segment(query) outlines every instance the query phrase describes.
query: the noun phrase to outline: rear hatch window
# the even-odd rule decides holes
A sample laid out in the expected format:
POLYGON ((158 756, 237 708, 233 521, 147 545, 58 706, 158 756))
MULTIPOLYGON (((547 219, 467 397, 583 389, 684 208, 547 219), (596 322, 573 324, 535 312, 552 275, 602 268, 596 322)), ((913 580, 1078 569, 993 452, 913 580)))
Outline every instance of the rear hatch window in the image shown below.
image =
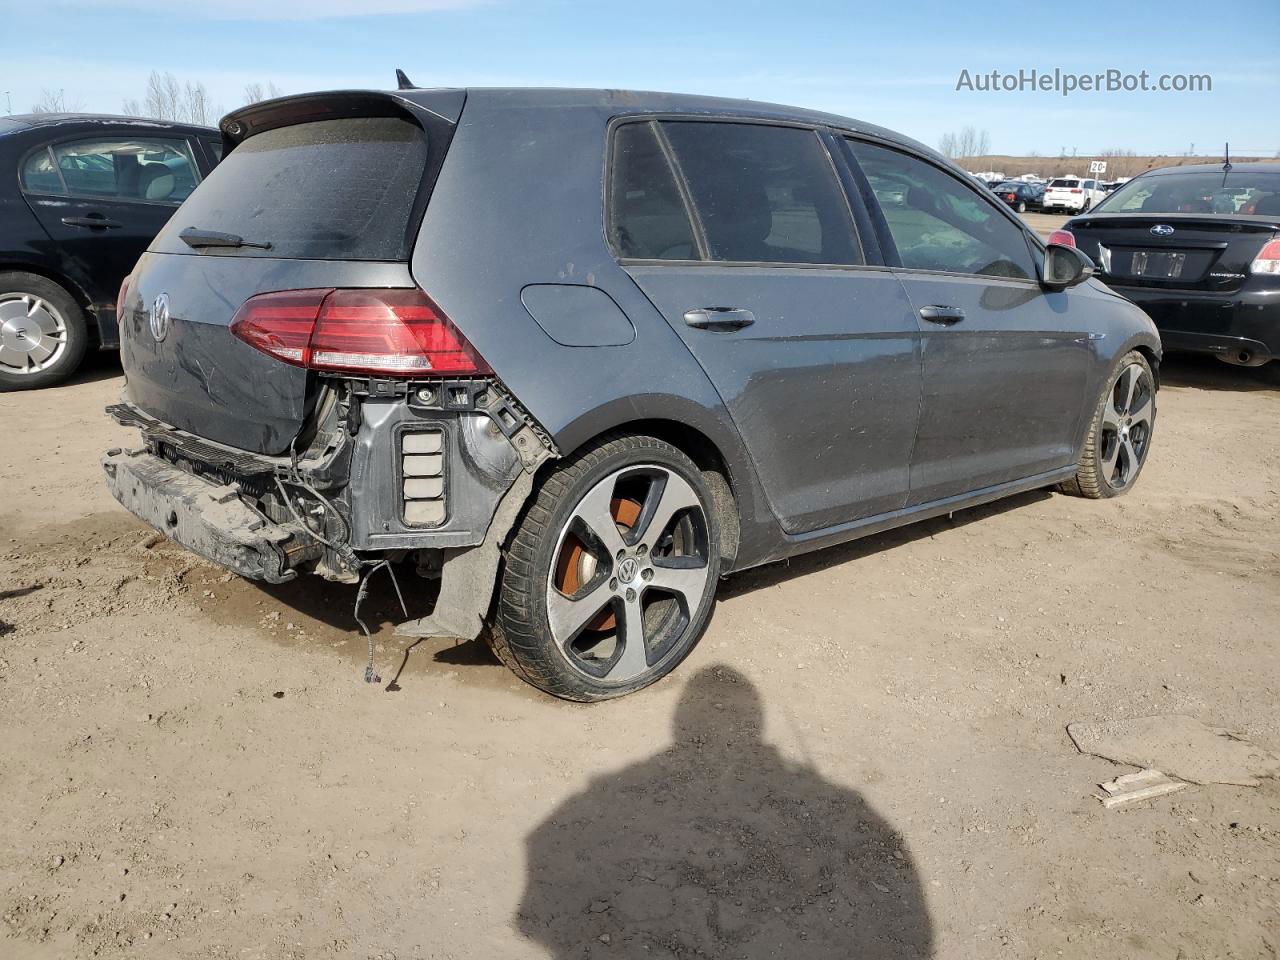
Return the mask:
POLYGON ((1078 188, 1081 181, 1074 179, 1060 178, 1052 180, 1049 188, 1078 188))
POLYGON ((218 248, 216 254, 251 257, 393 261, 409 259, 410 227, 428 159, 428 142, 424 130, 407 120, 386 117, 360 117, 310 122, 268 130, 250 138, 231 151, 179 210, 153 244, 155 252, 195 254, 178 236, 185 228, 232 234, 252 243, 271 245, 218 248))

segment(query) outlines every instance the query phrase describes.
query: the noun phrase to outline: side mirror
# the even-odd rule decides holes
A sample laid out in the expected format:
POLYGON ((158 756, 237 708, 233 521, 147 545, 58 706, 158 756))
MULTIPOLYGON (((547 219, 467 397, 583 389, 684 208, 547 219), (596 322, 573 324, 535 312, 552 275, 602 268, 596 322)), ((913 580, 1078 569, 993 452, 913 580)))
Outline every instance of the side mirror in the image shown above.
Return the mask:
POLYGON ((1075 247, 1058 244, 1049 244, 1046 249, 1043 264, 1041 284, 1044 288, 1051 290, 1061 290, 1080 284, 1094 275, 1094 265, 1090 257, 1075 247))

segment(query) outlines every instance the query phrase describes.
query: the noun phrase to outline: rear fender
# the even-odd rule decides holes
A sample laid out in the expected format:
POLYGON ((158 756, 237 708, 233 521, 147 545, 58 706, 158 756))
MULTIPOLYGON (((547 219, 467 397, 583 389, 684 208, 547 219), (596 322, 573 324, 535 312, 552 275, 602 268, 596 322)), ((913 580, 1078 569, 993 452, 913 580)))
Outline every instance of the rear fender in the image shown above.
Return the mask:
POLYGON ((558 431, 554 438, 559 449, 567 453, 589 445, 608 433, 622 431, 660 435, 681 448, 703 467, 707 466, 697 447, 705 443, 723 466, 736 509, 737 537, 722 567, 726 572, 751 566, 767 555, 780 536, 778 523, 761 490, 754 465, 726 410, 709 408, 681 396, 662 393, 651 393, 638 396, 616 398, 588 410, 558 431))

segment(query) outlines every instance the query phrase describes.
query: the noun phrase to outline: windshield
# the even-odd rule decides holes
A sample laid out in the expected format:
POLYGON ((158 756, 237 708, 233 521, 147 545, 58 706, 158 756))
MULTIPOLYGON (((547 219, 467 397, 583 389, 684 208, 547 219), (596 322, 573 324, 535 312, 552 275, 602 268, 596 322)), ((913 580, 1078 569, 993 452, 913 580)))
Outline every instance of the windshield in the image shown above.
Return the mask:
POLYGON ((1203 171, 1150 175, 1131 180, 1114 191, 1095 210, 1118 213, 1133 212, 1162 214, 1173 213, 1196 213, 1280 216, 1280 172, 1253 171, 1246 165, 1239 165, 1228 171, 1203 171))
POLYGON ((229 234, 250 242, 242 246, 222 246, 238 255, 262 255, 287 258, 365 260, 404 260, 409 254, 408 226, 427 161, 427 145, 424 131, 410 122, 384 116, 319 121, 282 127, 253 136, 232 150, 186 201, 156 240, 153 249, 187 250, 173 245, 182 230, 229 234))

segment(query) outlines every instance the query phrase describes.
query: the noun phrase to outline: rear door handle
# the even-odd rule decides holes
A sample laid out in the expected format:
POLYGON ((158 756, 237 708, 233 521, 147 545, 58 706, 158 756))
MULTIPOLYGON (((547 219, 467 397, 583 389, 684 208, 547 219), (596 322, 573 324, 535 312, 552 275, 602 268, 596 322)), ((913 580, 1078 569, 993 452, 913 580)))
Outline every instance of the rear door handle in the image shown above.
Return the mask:
POLYGON ((753 313, 749 309, 721 307, 692 308, 684 313, 684 321, 691 327, 716 331, 728 331, 742 328, 753 324, 755 320, 753 313))
POLYGON ((100 216, 91 216, 87 217, 63 217, 61 221, 64 225, 91 228, 106 228, 108 229, 119 228, 123 225, 116 221, 100 216))
POLYGON ((963 320, 966 314, 960 307, 940 305, 928 305, 920 308, 918 312, 921 318, 927 321, 944 325, 951 325, 963 320))

